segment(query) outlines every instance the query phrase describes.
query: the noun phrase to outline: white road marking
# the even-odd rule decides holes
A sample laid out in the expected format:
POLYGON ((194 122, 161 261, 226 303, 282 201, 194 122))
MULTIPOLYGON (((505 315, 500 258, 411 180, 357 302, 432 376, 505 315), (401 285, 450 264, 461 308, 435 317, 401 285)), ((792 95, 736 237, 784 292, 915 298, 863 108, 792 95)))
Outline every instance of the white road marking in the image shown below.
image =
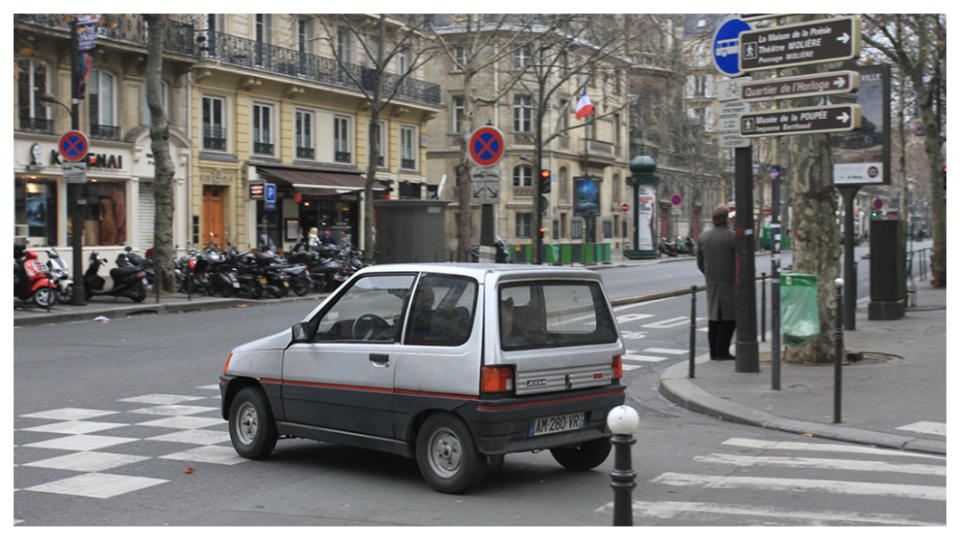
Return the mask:
POLYGON ((713 475, 703 475, 666 472, 651 481, 672 486, 685 487, 694 486, 706 488, 735 489, 765 489, 777 491, 813 491, 838 494, 887 496, 945 501, 947 488, 938 486, 842 481, 795 478, 725 476, 713 475))
POLYGON ((644 352, 662 354, 675 354, 673 355, 682 354, 687 354, 689 351, 686 349, 659 348, 654 347, 644 349, 644 352))
POLYGON ((741 467, 764 466, 773 466, 803 468, 900 473, 941 476, 946 476, 946 466, 923 464, 898 464, 880 461, 831 459, 796 457, 764 456, 751 456, 714 453, 706 456, 696 456, 692 459, 698 462, 731 465, 741 467))
POLYGON ((120 399, 117 401, 161 405, 168 405, 185 402, 186 401, 193 401, 203 399, 202 397, 167 394, 150 394, 120 399))
POLYGON ((161 459, 166 459, 193 462, 199 462, 226 465, 232 465, 244 462, 248 460, 238 455, 232 447, 214 446, 203 446, 192 449, 162 456, 161 459))
POLYGON ((140 414, 158 415, 167 416, 183 416, 196 414, 206 412, 217 411, 218 407, 210 407, 183 405, 160 405, 153 407, 138 409, 129 412, 140 414))
POLYGON ((148 456, 142 456, 123 454, 99 452, 79 452, 24 464, 27 467, 47 468, 83 472, 97 472, 150 459, 148 456))
POLYGON ((845 444, 835 444, 777 441, 772 441, 743 438, 731 438, 721 444, 741 447, 793 451, 813 451, 834 452, 916 457, 940 460, 946 460, 945 456, 931 454, 911 452, 857 445, 845 444))
POLYGON ((188 416, 174 416, 170 417, 164 417, 154 420, 138 423, 135 425, 181 429, 197 429, 207 427, 225 422, 222 418, 215 418, 188 416))
POLYGON ((658 299, 632 304, 623 305, 612 308, 615 313, 616 312, 623 311, 656 303, 665 301, 668 298, 661 298, 663 299, 658 299))
POLYGON ((625 361, 652 362, 659 362, 667 359, 666 357, 656 356, 651 356, 635 354, 624 354, 621 358, 625 361))
POLYGON ((137 490, 168 482, 168 480, 152 478, 98 473, 89 473, 27 488, 26 491, 30 491, 90 497, 94 498, 105 499, 137 490))
POLYGON ((641 367, 641 365, 637 364, 629 364, 623 363, 622 366, 623 371, 631 371, 635 369, 637 369, 641 367))
MULTIPOLYGON (((822 525, 834 523, 864 523, 878 525, 922 526, 942 526, 944 523, 917 521, 891 514, 869 514, 846 512, 822 512, 794 511, 768 506, 716 504, 684 501, 633 501, 633 510, 640 513, 645 517, 669 519, 683 513, 704 513, 737 516, 750 516, 778 520, 801 521, 809 525, 822 525)), ((596 509, 598 513, 611 513, 614 503, 610 502, 596 509)))
POLYGON ((63 450, 84 451, 95 450, 139 440, 134 438, 102 436, 98 435, 74 435, 23 445, 29 447, 55 449, 63 450))
POLYGON ((219 390, 220 385, 215 383, 216 384, 205 385, 196 387, 197 389, 206 390, 219 390))
POLYGON ((82 420, 111 414, 115 414, 116 411, 76 408, 62 408, 57 409, 21 415, 19 417, 30 418, 36 418, 56 420, 82 420))
MULTIPOLYGON (((676 317, 643 325, 644 328, 666 329, 679 327, 685 325, 689 326, 690 319, 689 316, 679 316, 681 317, 676 317)), ((697 320, 706 320, 706 317, 698 317, 697 320)))
POLYGON ((211 445, 230 441, 230 435, 225 431, 197 430, 184 430, 147 438, 147 440, 153 440, 201 445, 211 445))
POLYGON ((617 324, 623 324, 629 322, 650 318, 651 318, 655 315, 649 314, 632 313, 630 314, 620 315, 616 317, 617 324))
POLYGON ((69 434, 74 435, 91 433, 130 425, 123 423, 100 422, 79 420, 73 420, 31 427, 21 429, 24 431, 54 433, 69 434))
POLYGON ((919 421, 914 423, 898 427, 897 430, 911 431, 911 432, 946 436, 946 424, 942 423, 926 421, 919 421))

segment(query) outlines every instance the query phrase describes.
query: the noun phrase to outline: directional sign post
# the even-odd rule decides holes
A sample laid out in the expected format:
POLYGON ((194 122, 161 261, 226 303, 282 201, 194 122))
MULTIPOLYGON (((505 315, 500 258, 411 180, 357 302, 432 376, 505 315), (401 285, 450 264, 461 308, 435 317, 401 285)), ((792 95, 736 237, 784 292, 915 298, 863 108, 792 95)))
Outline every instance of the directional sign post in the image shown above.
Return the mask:
POLYGON ((832 19, 826 19, 753 31, 745 31, 740 34, 739 69, 744 72, 852 59, 859 55, 861 41, 860 22, 858 17, 844 17, 832 19))
POLYGON ((500 182, 500 171, 499 167, 475 167, 470 169, 471 185, 471 202, 483 204, 494 204, 499 200, 500 182))
POLYGON ((854 71, 840 71, 835 72, 793 77, 779 78, 761 81, 748 81, 738 86, 740 94, 739 99, 750 102, 839 94, 845 94, 857 91, 860 85, 860 74, 854 71))
POLYGON ((749 113, 740 115, 740 137, 756 137, 778 135, 790 135, 829 132, 850 131, 859 128, 861 116, 859 105, 834 105, 776 110, 759 113, 749 113))

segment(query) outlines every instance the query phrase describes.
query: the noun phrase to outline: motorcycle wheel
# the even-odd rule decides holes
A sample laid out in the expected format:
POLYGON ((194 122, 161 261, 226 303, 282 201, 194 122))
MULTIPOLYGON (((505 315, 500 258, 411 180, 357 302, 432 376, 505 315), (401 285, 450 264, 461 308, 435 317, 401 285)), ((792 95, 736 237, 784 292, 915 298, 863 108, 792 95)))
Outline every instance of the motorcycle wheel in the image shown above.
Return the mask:
POLYGON ((66 291, 57 290, 57 301, 63 304, 71 304, 74 293, 74 285, 72 284, 67 287, 66 291))
POLYGON ((273 296, 276 298, 281 298, 287 295, 287 289, 280 287, 276 287, 273 292, 273 296))
POLYGON ((37 306, 43 309, 49 309, 54 303, 56 299, 56 291, 51 287, 41 287, 34 292, 33 299, 37 306))
POLYGON ((306 279, 299 277, 293 281, 292 286, 294 293, 298 296, 304 296, 309 292, 310 286, 306 279))
POLYGON ((262 285, 258 282, 254 282, 251 284, 249 284, 246 292, 251 299, 257 299, 261 298, 263 294, 263 290, 262 285))
POLYGON ((143 302, 146 297, 146 290, 142 284, 137 284, 135 288, 131 292, 130 297, 134 302, 139 303, 143 302))

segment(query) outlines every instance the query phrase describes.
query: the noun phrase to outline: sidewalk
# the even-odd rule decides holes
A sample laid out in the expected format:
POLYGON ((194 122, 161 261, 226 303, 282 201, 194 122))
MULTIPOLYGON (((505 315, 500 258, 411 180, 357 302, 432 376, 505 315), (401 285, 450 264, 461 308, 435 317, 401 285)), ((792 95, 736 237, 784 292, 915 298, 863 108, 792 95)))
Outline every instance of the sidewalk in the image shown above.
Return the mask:
POLYGON ((790 432, 837 440, 946 455, 945 427, 946 419, 946 289, 931 289, 929 282, 918 282, 916 307, 908 307, 904 319, 888 321, 867 320, 866 302, 858 305, 855 331, 844 331, 844 347, 848 352, 885 353, 892 356, 865 354, 864 361, 842 364, 841 423, 834 425, 834 363, 814 366, 781 364, 781 390, 772 390, 769 340, 760 344, 760 373, 736 373, 734 361, 704 361, 695 365, 695 379, 688 379, 689 364, 676 364, 663 372, 660 379, 660 393, 682 406, 724 419, 790 432), (933 426, 916 423, 931 422, 933 426))

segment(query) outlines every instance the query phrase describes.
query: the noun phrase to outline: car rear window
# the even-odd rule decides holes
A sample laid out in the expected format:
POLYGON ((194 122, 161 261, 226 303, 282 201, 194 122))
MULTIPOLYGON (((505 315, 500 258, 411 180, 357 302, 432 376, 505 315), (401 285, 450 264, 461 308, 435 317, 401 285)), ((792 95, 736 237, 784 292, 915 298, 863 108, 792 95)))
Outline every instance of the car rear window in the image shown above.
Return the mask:
POLYGON ((558 347, 615 342, 617 337, 612 318, 600 286, 595 282, 526 282, 501 286, 499 296, 501 346, 505 350, 516 350, 549 347, 558 347))

